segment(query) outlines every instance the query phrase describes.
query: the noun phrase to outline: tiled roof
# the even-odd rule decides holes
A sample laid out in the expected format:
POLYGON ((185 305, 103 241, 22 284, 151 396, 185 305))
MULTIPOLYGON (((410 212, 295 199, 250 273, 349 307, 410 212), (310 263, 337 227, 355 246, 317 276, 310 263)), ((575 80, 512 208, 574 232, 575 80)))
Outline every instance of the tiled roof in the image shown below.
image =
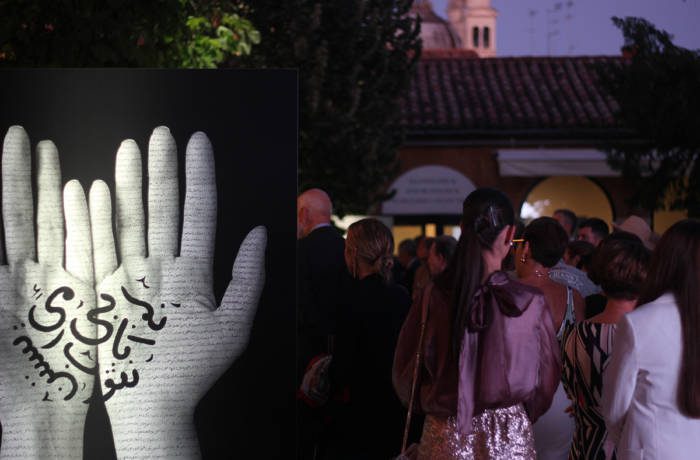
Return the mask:
POLYGON ((407 98, 403 102, 403 123, 408 129, 409 138, 450 136, 477 137, 505 136, 552 137, 618 137, 630 132, 621 129, 614 115, 618 108, 617 102, 601 88, 593 64, 621 65, 622 57, 509 57, 479 59, 470 54, 445 51, 425 51, 420 61, 407 98))

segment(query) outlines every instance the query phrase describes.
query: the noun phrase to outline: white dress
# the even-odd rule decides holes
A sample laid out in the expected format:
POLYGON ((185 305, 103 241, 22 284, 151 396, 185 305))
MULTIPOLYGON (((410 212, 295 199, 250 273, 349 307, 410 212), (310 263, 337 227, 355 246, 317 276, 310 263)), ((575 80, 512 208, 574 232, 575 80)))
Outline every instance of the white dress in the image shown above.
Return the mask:
MULTIPOLYGON (((560 382, 554 395, 550 409, 542 416, 538 420, 533 426, 535 445, 538 460, 563 460, 568 459, 570 447, 575 427, 575 420, 565 411, 571 404, 561 382, 560 382)), ((557 334, 557 338, 561 345, 565 332, 572 327, 575 321, 572 287, 567 287, 567 306, 564 318, 557 334)))

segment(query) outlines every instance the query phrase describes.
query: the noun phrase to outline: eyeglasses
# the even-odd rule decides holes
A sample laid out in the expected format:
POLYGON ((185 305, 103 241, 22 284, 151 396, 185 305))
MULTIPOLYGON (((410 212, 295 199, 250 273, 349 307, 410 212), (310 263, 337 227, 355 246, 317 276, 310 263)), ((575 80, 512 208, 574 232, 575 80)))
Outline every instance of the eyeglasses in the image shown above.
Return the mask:
POLYGON ((514 247, 515 247, 517 243, 521 243, 525 241, 525 239, 521 238, 517 239, 515 239, 511 240, 511 246, 514 247))

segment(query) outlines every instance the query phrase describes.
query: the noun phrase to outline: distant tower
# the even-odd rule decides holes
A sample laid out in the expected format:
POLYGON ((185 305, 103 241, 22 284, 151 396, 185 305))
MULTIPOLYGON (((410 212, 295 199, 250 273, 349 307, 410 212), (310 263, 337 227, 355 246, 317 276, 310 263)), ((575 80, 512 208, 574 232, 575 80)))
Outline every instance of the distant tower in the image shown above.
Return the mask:
POLYGON ((491 0, 449 0, 448 7, 448 20, 459 36, 463 48, 473 50, 481 57, 494 57, 496 53, 496 19, 498 12, 491 6, 491 0))
POLYGON ((457 49, 462 48, 459 37, 447 21, 439 16, 434 11, 431 0, 415 0, 412 6, 410 14, 414 16, 421 16, 421 29, 420 36, 422 40, 424 50, 445 49, 457 49))

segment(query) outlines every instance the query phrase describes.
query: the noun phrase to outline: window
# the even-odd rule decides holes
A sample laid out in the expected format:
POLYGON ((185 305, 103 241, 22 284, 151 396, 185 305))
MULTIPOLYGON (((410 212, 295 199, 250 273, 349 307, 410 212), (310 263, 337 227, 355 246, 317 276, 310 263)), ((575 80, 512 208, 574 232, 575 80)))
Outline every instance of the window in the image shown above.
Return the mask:
POLYGON ((484 48, 489 48, 490 46, 490 29, 488 26, 483 28, 483 44, 484 48))
POLYGON ((423 234, 423 228, 419 225, 394 225, 391 229, 395 244, 394 245, 394 255, 398 255, 398 247, 400 243, 405 239, 414 239, 419 236, 423 234))
POLYGON ((473 34, 473 46, 476 48, 480 47, 479 46, 479 28, 477 27, 473 27, 472 36, 473 34))

